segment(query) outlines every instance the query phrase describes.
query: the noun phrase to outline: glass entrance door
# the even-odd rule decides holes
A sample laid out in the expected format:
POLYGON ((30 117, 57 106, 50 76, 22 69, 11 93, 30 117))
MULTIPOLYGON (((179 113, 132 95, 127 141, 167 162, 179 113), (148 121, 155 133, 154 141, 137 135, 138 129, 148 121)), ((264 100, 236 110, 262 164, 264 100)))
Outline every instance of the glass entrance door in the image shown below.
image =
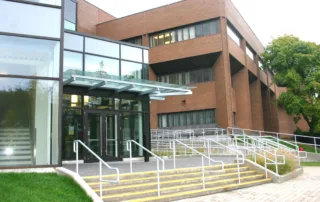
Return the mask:
MULTIPOLYGON (((84 115, 84 139, 85 143, 89 148, 103 159, 107 161, 115 161, 122 160, 120 152, 120 144, 121 140, 120 129, 120 115, 116 112, 112 112, 97 110, 85 110, 84 115)), ((86 151, 84 155, 85 162, 96 162, 97 160, 93 155, 86 151)))

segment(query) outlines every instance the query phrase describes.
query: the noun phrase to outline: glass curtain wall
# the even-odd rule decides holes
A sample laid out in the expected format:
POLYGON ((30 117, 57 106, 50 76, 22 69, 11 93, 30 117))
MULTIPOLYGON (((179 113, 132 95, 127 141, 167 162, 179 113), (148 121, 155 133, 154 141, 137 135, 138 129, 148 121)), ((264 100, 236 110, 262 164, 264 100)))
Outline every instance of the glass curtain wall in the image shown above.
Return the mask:
POLYGON ((0 24, 0 32, 5 33, 0 35, 0 138, 1 142, 0 151, 0 167, 13 166, 23 167, 28 166, 59 165, 59 122, 60 118, 59 114, 60 84, 60 80, 59 76, 60 72, 61 50, 60 40, 61 36, 61 0, 27 0, 18 2, 8 1, 0 1, 0 19, 7 19, 0 24))
POLYGON ((65 33, 64 52, 65 61, 64 64, 64 76, 69 76, 76 73, 96 77, 102 77, 106 75, 119 76, 129 79, 148 79, 148 67, 149 59, 148 50, 135 45, 129 46, 120 43, 122 42, 108 41, 107 39, 93 38, 76 34, 71 32, 69 33, 65 33))

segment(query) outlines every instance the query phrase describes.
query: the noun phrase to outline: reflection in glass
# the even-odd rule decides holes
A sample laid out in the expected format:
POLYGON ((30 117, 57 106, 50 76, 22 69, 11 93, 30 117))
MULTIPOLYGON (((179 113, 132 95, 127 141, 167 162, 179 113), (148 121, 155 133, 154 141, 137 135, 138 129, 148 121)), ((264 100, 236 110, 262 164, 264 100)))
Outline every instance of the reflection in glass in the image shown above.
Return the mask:
MULTIPOLYGON (((102 154, 100 147, 101 149, 101 138, 100 136, 102 127, 101 124, 102 120, 101 119, 100 113, 88 113, 87 116, 87 125, 88 147, 95 153, 101 156, 102 154)), ((91 156, 90 153, 89 156, 91 156)))
POLYGON ((67 94, 63 94, 63 107, 75 107, 80 108, 82 105, 82 97, 79 95, 73 95, 67 94))
POLYGON ((142 62, 142 49, 134 47, 129 46, 121 45, 121 59, 124 59, 138 62, 142 62))
POLYGON ((83 54, 79 53, 72 52, 66 51, 64 51, 64 65, 63 70, 64 72, 68 70, 78 70, 82 71, 83 65, 83 54))
POLYGON ((142 64, 134 63, 133 62, 121 61, 121 77, 132 79, 142 79, 142 64))
MULTIPOLYGON (((73 141, 75 140, 79 140, 83 141, 82 119, 82 114, 81 109, 79 109, 67 108, 63 107, 62 124, 62 159, 65 160, 72 160, 76 159, 75 152, 73 152, 73 141)), ((79 146, 79 159, 83 158, 83 148, 79 146)), ((68 97, 71 96, 67 95, 68 97)), ((65 99, 65 94, 64 97, 65 99)))
POLYGON ((61 0, 23 0, 26 1, 33 2, 37 3, 48 4, 59 6, 61 6, 61 0))
POLYGON ((84 96, 84 106, 85 108, 102 109, 114 109, 114 100, 113 98, 103 97, 88 96, 84 96))
POLYGON ((85 52, 94 54, 112 57, 117 58, 119 58, 119 44, 109 42, 86 37, 85 40, 85 52))
MULTIPOLYGON (((8 136, 9 141, 1 143, 4 148, 12 148, 12 154, 8 155, 6 160, 0 161, 0 166, 25 165, 43 165, 58 164, 58 114, 59 82, 57 81, 36 80, 11 78, 0 78, 0 136, 8 136), (25 141, 25 145, 18 144, 21 140, 25 141)), ((3 155, 1 150, 0 154, 3 155)))
POLYGON ((64 48, 69 50, 73 50, 83 52, 83 38, 82 36, 66 33, 64 35, 64 48))
POLYGON ((61 32, 61 9, 45 7, 43 6, 37 6, 21 3, 6 1, 0 1, 0 19, 5 20, 0 23, 0 32, 14 33, 21 34, 37 36, 51 37, 56 38, 60 38, 61 32))
POLYGON ((75 31, 76 29, 76 25, 73 23, 66 20, 64 20, 64 29, 71 30, 71 31, 75 31))
POLYGON ((102 77, 106 75, 110 75, 119 76, 119 60, 95 56, 89 55, 85 55, 85 71, 91 72, 95 72, 97 77, 102 77))
POLYGON ((144 61, 143 62, 147 64, 149 64, 149 51, 144 49, 143 51, 144 57, 144 61))
POLYGON ((0 35, 0 74, 8 74, 17 75, 32 76, 55 77, 59 77, 60 49, 60 43, 56 41, 43 40, 9 36, 0 35))
POLYGON ((142 105, 141 101, 133 100, 131 100, 121 99, 121 105, 120 109, 122 110, 133 111, 142 111, 142 105))

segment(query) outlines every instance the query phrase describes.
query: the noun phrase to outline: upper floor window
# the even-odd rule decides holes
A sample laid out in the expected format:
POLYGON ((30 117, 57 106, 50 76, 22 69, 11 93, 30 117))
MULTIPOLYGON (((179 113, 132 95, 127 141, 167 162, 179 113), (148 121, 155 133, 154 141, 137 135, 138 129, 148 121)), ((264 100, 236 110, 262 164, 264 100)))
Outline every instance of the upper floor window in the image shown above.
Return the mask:
POLYGON ((175 43, 181 41, 192 39, 198 37, 216 34, 220 32, 220 22, 217 18, 216 20, 212 20, 198 23, 191 25, 186 26, 177 28, 174 28, 171 30, 155 33, 150 35, 149 40, 150 38, 150 47, 152 47, 169 44, 175 43))
POLYGON ((240 38, 228 25, 227 28, 227 32, 230 38, 232 38, 235 43, 239 46, 240 46, 240 38))
POLYGON ((258 65, 260 70, 263 70, 263 65, 261 60, 259 58, 258 65))
POLYGON ((208 68, 204 69, 196 70, 186 72, 170 74, 171 75, 166 75, 158 76, 158 81, 168 83, 180 85, 185 85, 199 83, 211 81, 213 81, 213 73, 212 68, 208 68))
POLYGON ((122 40, 125 42, 126 42, 138 45, 142 45, 142 37, 140 36, 138 37, 133 38, 122 40))
POLYGON ((249 57, 250 58, 253 60, 254 60, 254 54, 252 50, 247 46, 246 49, 246 53, 249 57))
POLYGON ((77 2, 74 0, 65 0, 64 19, 64 28, 69 30, 76 31, 76 16, 77 2))

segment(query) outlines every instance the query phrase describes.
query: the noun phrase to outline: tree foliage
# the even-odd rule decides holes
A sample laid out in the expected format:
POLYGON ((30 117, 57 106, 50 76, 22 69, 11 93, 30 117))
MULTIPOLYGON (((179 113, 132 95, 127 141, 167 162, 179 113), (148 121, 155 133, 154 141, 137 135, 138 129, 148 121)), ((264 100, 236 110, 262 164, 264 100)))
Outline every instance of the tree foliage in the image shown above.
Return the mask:
POLYGON ((309 134, 313 135, 318 124, 320 124, 320 65, 320 46, 314 43, 303 41, 298 38, 293 36, 285 35, 285 36, 274 39, 267 47, 262 55, 264 68, 268 68, 275 74, 273 82, 279 86, 286 87, 287 91, 281 94, 278 99, 279 105, 283 107, 288 114, 293 116, 296 123, 303 117, 310 127, 309 134))

